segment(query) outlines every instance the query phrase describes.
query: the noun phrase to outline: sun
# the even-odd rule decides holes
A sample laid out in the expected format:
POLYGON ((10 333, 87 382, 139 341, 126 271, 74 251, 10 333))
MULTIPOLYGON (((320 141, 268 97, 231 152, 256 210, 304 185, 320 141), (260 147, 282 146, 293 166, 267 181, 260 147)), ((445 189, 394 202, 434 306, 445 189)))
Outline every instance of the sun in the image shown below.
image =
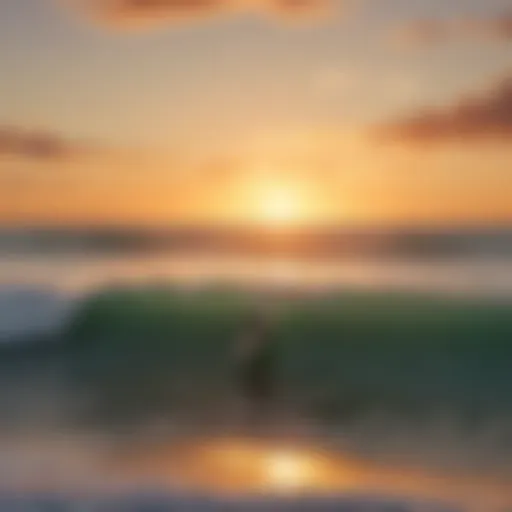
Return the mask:
POLYGON ((260 191, 259 204, 258 203, 259 217, 264 224, 277 225, 284 225, 293 224, 299 221, 302 216, 302 207, 301 202, 298 196, 292 189, 281 186, 272 186, 260 191))
POLYGON ((274 180, 269 179, 257 182, 251 184, 248 202, 245 207, 254 223, 270 227, 275 227, 295 225, 299 224, 305 221, 308 215, 308 202, 305 194, 297 183, 290 183, 286 181, 274 180))
POLYGON ((275 171, 271 168, 260 170, 240 176, 231 186, 225 204, 218 202, 227 219, 248 225, 265 228, 294 228, 316 223, 321 217, 321 207, 316 194, 308 181, 302 180, 288 172, 289 173, 275 171))

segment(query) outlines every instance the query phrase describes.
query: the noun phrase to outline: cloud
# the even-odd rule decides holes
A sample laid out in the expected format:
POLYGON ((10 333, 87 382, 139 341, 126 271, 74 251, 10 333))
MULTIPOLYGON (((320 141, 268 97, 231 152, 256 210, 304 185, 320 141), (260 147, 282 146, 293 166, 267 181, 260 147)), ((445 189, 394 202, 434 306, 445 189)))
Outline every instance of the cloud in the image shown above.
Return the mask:
POLYGON ((429 18, 416 20, 395 29, 391 35, 394 42, 408 47, 434 44, 467 39, 512 42, 512 11, 490 18, 463 18, 444 20, 429 18))
POLYGON ((502 79, 487 92, 463 98, 453 105, 442 109, 432 110, 426 110, 406 119, 396 121, 377 128, 378 136, 385 139, 394 139, 415 142, 439 142, 449 140, 459 140, 463 141, 492 139, 512 141, 512 75, 502 79))
POLYGON ((32 159, 41 161, 48 160, 58 160, 74 156, 86 150, 78 145, 56 134, 43 131, 36 131, 11 127, 0 126, 0 157, 4 156, 8 156, 32 159))
POLYGON ((177 22, 245 12, 254 12, 282 18, 305 18, 313 17, 328 11, 332 3, 340 0, 62 0, 92 19, 114 27, 129 28, 165 23, 177 22))

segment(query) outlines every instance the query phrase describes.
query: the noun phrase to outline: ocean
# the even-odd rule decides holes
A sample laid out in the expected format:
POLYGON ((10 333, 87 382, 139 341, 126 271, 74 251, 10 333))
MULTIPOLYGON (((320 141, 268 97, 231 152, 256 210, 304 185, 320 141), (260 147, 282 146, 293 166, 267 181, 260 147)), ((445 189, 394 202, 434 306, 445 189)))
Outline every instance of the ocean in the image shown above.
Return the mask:
POLYGON ((506 511, 512 502, 512 228, 299 230, 289 231, 111 228, 0 229, 0 510, 61 510, 345 510, 506 511), (263 410, 256 410, 241 399, 233 375, 232 350, 237 331, 248 312, 263 308, 270 313, 279 369, 277 397, 263 410))

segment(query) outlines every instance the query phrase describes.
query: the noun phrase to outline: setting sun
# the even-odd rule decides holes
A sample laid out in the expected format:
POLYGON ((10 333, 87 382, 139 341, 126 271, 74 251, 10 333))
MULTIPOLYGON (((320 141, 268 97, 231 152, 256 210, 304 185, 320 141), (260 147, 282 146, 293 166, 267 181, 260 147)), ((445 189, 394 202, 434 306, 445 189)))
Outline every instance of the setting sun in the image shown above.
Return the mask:
POLYGON ((251 223, 272 227, 296 225, 311 222, 314 210, 314 201, 305 183, 301 181, 283 177, 270 176, 265 172, 261 172, 239 183, 237 207, 234 213, 236 217, 245 219, 251 223))
POLYGON ((277 225, 296 223, 302 217, 303 209, 300 200, 293 190, 282 187, 276 186, 261 191, 257 208, 261 217, 261 221, 266 224, 277 225))

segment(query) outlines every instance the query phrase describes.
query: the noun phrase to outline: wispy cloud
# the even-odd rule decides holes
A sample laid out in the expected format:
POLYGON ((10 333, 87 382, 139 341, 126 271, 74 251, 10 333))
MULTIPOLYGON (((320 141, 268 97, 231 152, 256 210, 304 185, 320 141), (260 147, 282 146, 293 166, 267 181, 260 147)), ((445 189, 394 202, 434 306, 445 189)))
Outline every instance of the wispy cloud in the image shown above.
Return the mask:
POLYGON ((494 41, 512 42, 512 11, 488 18, 463 17, 445 20, 429 18, 415 20, 394 29, 391 34, 392 40, 396 43, 407 46, 417 46, 435 44, 467 39, 467 40, 494 41))
POLYGON ((243 12, 251 12, 281 18, 310 18, 328 12, 335 2, 340 3, 341 0, 62 0, 91 19, 109 26, 120 28, 131 28, 196 20, 215 16, 235 14, 243 12))
POLYGON ((467 96, 462 98, 453 105, 440 109, 431 110, 427 109, 410 117, 391 122, 377 128, 378 136, 385 139, 394 139, 418 143, 427 142, 440 142, 450 140, 470 141, 475 140, 501 140, 512 141, 512 74, 503 78, 486 92, 467 96))
POLYGON ((58 160, 75 156, 79 154, 87 151, 86 147, 71 141, 53 132, 40 130, 32 130, 0 125, 0 156, 9 156, 25 158, 37 160, 58 160))

